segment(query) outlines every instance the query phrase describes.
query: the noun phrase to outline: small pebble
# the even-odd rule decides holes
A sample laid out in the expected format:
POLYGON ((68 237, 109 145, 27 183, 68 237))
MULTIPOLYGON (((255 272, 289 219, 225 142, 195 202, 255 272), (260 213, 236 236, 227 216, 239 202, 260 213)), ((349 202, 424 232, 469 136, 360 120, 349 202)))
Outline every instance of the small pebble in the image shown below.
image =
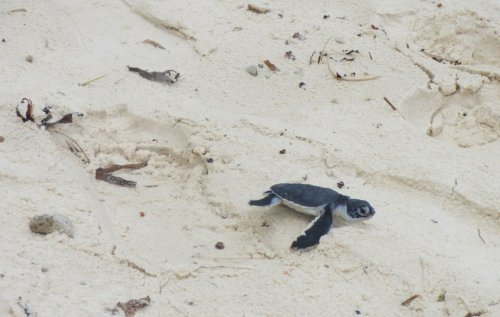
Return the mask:
POLYGON ((306 84, 304 82, 300 82, 299 84, 299 88, 301 88, 305 86, 306 84))
POLYGON ((142 210, 140 213, 139 211, 139 216, 142 217, 146 216, 145 215, 145 214, 142 210))
POLYGON ((345 41, 342 37, 336 36, 335 35, 334 39, 337 43, 342 44, 346 43, 345 42, 345 41))
POLYGON ((3 38, 2 41, 4 43, 7 41, 3 38))
POLYGON ((258 70, 256 66, 252 65, 246 68, 246 70, 249 74, 253 76, 257 76, 258 74, 258 70))
POLYGON ((264 66, 263 64, 258 64, 258 67, 262 69, 264 66))
POLYGON ((42 267, 41 270, 41 272, 45 273, 48 272, 48 268, 42 267))
POLYGON ((323 19, 327 20, 326 19, 330 18, 330 15, 325 15, 324 14, 323 19))
POLYGON ((302 41, 303 40, 305 39, 303 35, 302 35, 298 32, 297 32, 293 34, 293 38, 295 38, 302 41))
POLYGON ((32 63, 33 61, 33 56, 31 55, 27 55, 25 59, 27 62, 32 63))
POLYGON ((337 183, 337 187, 339 188, 343 188, 345 184, 343 183, 345 182, 341 181, 337 183))
POLYGON ((205 160, 209 163, 213 163, 214 161, 214 159, 212 158, 208 158, 205 160))
POLYGON ((285 154, 286 153, 286 149, 283 149, 279 151, 279 154, 285 154))
POLYGON ((4 142, 5 140, 5 138, 1 136, 0 137, 0 143, 4 142))
POLYGON ((47 214, 44 214, 33 217, 30 221, 29 226, 31 231, 35 233, 45 234, 49 234, 58 231, 66 234, 71 237, 73 237, 74 231, 71 221, 67 216, 59 214, 55 214, 51 215, 47 214))
POLYGON ((359 315, 362 313, 358 310, 357 310, 354 312, 358 315, 359 315))
POLYGON ((223 242, 217 242, 215 246, 217 249, 224 249, 225 247, 223 242))

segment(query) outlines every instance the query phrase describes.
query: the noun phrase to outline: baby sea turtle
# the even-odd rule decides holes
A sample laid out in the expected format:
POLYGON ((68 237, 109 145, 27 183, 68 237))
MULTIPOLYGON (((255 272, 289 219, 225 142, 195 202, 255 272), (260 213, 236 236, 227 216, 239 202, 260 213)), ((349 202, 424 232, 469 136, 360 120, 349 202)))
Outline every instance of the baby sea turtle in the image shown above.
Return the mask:
POLYGON ((307 215, 316 217, 309 225, 304 234, 300 236, 292 243, 291 248, 296 249, 302 249, 313 246, 319 243, 321 237, 328 233, 333 223, 333 215, 341 217, 347 222, 351 223, 370 219, 375 214, 375 210, 367 201, 350 198, 331 189, 307 184, 300 184, 284 183, 271 186, 270 190, 266 192, 267 196, 262 199, 249 201, 249 204, 255 206, 266 206, 271 207, 279 204, 283 204, 289 207, 307 215))

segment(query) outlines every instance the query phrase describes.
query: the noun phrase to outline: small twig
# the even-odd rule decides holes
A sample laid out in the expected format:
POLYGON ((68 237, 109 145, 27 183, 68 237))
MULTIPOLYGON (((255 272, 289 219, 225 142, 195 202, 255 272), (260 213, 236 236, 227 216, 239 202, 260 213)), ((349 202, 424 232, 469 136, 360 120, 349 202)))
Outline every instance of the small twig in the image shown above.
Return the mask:
POLYGON ((218 266, 201 266, 197 268, 190 272, 192 273, 196 272, 202 269, 210 269, 227 268, 237 269, 246 270, 250 270, 254 271, 254 269, 250 268, 241 267, 227 266, 220 265, 218 266))
POLYGON ((79 83, 78 85, 84 87, 82 86, 86 86, 107 76, 110 74, 106 74, 101 76, 100 76, 96 78, 89 80, 83 83, 79 83))
POLYGON ((328 44, 332 37, 328 38, 324 45, 322 50, 319 53, 319 55, 317 63, 319 64, 321 62, 322 58, 323 55, 325 51, 328 44))
POLYGON ((410 297, 401 303, 402 306, 407 306, 417 298, 422 297, 419 295, 414 295, 410 297))
POLYGON ((309 65, 313 64, 312 63, 312 59, 316 52, 317 51, 313 51, 312 55, 310 56, 309 65))
POLYGON ((387 97, 383 97, 383 98, 390 107, 395 111, 397 111, 397 108, 389 101, 387 97))
POLYGON ((369 54, 370 60, 373 60, 371 53, 372 52, 368 52, 369 54))
POLYGON ((484 244, 486 244, 486 243, 482 236, 481 235, 480 229, 478 227, 478 233, 479 237, 484 244))
POLYGON ((155 41, 150 39, 147 39, 143 41, 144 44, 148 44, 153 46, 157 48, 164 49, 165 51, 165 47, 160 44, 159 43, 155 41))
POLYGON ((159 294, 161 294, 163 289, 168 283, 171 280, 172 276, 170 276, 162 285, 160 282, 159 294))
POLYGON ((118 80, 115 82, 114 83, 115 85, 119 83, 121 81, 127 77, 122 77, 122 78, 118 80))

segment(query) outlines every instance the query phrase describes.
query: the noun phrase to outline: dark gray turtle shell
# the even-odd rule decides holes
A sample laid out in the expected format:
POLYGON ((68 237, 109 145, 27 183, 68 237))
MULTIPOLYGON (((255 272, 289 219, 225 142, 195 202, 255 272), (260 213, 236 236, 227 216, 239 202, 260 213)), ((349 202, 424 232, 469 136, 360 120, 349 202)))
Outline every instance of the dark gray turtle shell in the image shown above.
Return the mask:
POLYGON ((306 184, 294 184, 287 183, 283 184, 276 184, 271 187, 271 192, 280 198, 305 207, 317 207, 332 203, 336 203, 338 204, 348 199, 348 197, 340 194, 332 189, 306 184))

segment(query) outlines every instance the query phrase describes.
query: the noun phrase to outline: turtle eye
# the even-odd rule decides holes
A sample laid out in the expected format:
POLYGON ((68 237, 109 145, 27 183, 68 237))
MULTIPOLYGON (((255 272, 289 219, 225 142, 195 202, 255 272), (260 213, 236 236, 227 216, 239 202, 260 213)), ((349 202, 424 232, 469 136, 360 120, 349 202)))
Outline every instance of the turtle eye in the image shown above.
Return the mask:
POLYGON ((370 213, 370 208, 366 206, 362 207, 361 206, 358 210, 358 214, 363 217, 365 217, 369 215, 370 213))

